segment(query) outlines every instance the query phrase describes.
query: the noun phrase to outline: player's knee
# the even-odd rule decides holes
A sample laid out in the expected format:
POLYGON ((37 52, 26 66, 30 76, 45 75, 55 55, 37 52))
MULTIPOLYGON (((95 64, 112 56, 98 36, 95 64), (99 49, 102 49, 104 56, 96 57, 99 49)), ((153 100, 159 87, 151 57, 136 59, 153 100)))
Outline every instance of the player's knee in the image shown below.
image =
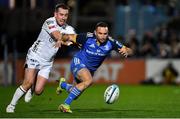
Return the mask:
POLYGON ((91 84, 92 86, 93 81, 92 80, 88 80, 84 82, 84 87, 86 88, 90 86, 91 84))
POLYGON ((87 83, 88 86, 92 85, 93 81, 94 80, 88 80, 87 83))
POLYGON ((24 81, 22 85, 25 90, 28 90, 30 87, 31 89, 31 87, 33 84, 33 82, 27 80, 25 81, 24 81))
POLYGON ((35 89, 35 94, 37 95, 41 95, 43 91, 44 90, 39 89, 35 89))

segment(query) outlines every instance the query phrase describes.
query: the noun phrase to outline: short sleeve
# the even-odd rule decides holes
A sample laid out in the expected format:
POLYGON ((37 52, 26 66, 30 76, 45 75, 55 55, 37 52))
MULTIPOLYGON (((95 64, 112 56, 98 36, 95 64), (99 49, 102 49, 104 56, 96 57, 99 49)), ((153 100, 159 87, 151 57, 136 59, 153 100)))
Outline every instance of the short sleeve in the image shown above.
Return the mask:
POLYGON ((117 51, 119 49, 117 48, 122 48, 123 46, 123 44, 116 40, 110 37, 108 37, 112 44, 113 48, 113 49, 117 51))

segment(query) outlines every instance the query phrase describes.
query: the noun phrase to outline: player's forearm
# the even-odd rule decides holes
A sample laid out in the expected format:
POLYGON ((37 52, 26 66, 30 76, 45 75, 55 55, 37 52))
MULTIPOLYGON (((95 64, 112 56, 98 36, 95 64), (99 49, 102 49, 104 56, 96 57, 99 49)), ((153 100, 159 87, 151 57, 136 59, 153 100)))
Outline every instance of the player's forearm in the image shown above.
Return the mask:
POLYGON ((51 35, 55 41, 61 41, 62 39, 62 35, 59 31, 55 31, 51 33, 51 35))
POLYGON ((76 43, 76 39, 77 35, 75 34, 63 34, 62 39, 64 41, 70 41, 76 43))

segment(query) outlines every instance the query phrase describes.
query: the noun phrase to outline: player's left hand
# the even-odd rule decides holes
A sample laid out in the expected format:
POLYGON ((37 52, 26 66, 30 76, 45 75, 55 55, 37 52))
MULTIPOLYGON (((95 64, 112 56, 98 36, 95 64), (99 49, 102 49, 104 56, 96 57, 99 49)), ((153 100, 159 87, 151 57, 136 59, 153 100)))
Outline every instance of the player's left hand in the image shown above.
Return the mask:
POLYGON ((121 54, 125 57, 127 57, 129 55, 128 52, 128 47, 127 49, 124 45, 123 47, 118 49, 120 54, 121 54))

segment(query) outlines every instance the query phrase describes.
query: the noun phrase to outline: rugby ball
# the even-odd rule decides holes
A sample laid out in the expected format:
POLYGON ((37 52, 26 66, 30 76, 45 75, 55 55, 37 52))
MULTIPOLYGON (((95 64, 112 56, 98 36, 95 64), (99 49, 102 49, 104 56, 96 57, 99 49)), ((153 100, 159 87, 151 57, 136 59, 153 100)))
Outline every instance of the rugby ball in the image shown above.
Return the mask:
POLYGON ((108 104, 112 104, 118 99, 120 91, 118 86, 115 84, 108 86, 105 91, 104 94, 104 101, 108 104))

